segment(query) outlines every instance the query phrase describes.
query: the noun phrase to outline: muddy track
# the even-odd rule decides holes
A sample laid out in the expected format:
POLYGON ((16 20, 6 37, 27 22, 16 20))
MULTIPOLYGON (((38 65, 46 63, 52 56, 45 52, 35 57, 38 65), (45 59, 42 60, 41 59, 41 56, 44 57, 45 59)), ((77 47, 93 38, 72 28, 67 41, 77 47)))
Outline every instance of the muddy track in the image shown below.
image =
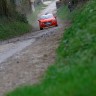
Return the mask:
POLYGON ((48 28, 50 29, 45 29, 41 31, 38 31, 33 33, 29 33, 21 37, 20 37, 3 42, 1 46, 0 45, 1 58, 4 54, 6 55, 8 51, 9 53, 12 52, 12 47, 14 53, 14 48, 18 49, 14 54, 10 55, 9 58, 5 58, 0 64, 0 96, 1 96, 8 91, 12 90, 12 89, 17 87, 18 86, 26 84, 32 84, 40 82, 40 81, 45 73, 48 67, 49 66, 53 64, 55 60, 55 52, 59 44, 61 38, 64 31, 63 31, 65 27, 69 24, 65 24, 62 26, 61 22, 58 27, 48 28), (22 42, 24 43, 23 48, 22 47, 20 51, 19 48, 20 50, 19 46, 21 46, 22 42), (18 46, 15 44, 19 44, 18 46), (7 51, 3 52, 5 50, 7 50, 7 51), (9 50, 8 48, 9 46, 9 50))
MULTIPOLYGON (((0 45, 0 63, 4 62, 5 61, 13 55, 18 52, 19 52, 30 45, 34 42, 39 38, 44 37, 44 36, 52 34, 54 31, 54 30, 58 29, 60 27, 62 26, 59 26, 57 29, 56 27, 52 28, 45 29, 41 31, 39 31, 41 30, 30 33, 28 33, 20 37, 15 38, 8 40, 2 42, 1 40, 0 45)), ((56 13, 56 9, 55 2, 54 0, 53 2, 48 5, 50 6, 48 6, 43 10, 41 12, 38 16, 41 14, 45 14, 47 12, 52 13, 56 13)))
MULTIPOLYGON (((62 37, 63 32, 64 28, 56 28, 58 29, 54 29, 54 31, 53 31, 49 34, 44 35, 40 37, 34 42, 29 46, 24 49, 20 52, 18 52, 9 58, 4 62, 0 64, 0 96, 2 96, 2 94, 19 86, 23 84, 23 85, 26 84, 34 84, 39 82, 42 78, 45 73, 46 69, 47 71, 48 66, 52 65, 54 63, 55 59, 55 52, 59 44, 60 40, 62 37)), ((66 25, 65 26, 66 28, 66 25)))
POLYGON ((62 31, 58 29, 58 30, 55 31, 54 34, 49 35, 45 36, 42 37, 37 40, 31 45, 27 47, 20 52, 17 53, 10 58, 6 61, 2 63, 1 62, 0 69, 0 96, 3 94, 1 93, 5 93, 5 92, 17 87, 18 86, 24 84, 31 84, 38 83, 41 79, 44 74, 44 73, 48 67, 49 66, 54 63, 55 57, 55 51, 59 44, 60 38, 62 37, 63 31, 62 31))

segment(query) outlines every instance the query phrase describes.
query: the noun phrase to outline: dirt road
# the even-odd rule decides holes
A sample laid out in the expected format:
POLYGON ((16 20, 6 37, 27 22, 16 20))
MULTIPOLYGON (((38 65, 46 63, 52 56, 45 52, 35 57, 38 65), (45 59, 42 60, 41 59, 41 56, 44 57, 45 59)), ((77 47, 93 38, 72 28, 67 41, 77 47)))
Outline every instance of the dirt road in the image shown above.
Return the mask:
MULTIPOLYGON (((62 38, 63 31, 66 26, 65 24, 62 28, 62 26, 46 29, 42 31, 38 31, 33 34, 33 33, 28 34, 24 36, 7 41, 3 42, 0 46, 0 96, 5 93, 5 92, 17 87, 18 86, 24 84, 32 84, 36 83, 41 80, 41 79, 44 74, 44 73, 49 65, 53 64, 55 59, 55 51, 58 46, 61 36, 62 38), (7 43, 8 42, 10 43, 7 43)), ((51 3, 47 8, 46 10, 48 11, 48 7, 50 11, 50 5, 52 8, 51 12, 55 10, 56 10, 54 6, 55 6, 54 4, 53 8, 51 3)), ((44 12, 46 12, 45 9, 44 12)))
MULTIPOLYGON (((27 36, 24 36, 22 37, 9 40, 8 42, 12 42, 8 44, 9 43, 5 44, 4 45, 4 41, 2 45, 0 45, 0 63, 5 62, 3 61, 7 60, 7 58, 11 57, 13 55, 18 52, 19 52, 25 48, 30 45, 34 42, 36 38, 34 38, 34 36, 37 37, 39 37, 45 34, 46 34, 46 32, 50 31, 48 30, 47 29, 45 33, 45 29, 44 31, 38 31, 37 34, 27 34, 27 36), (18 39, 27 39, 22 41, 21 41, 18 39), (28 40, 29 37, 30 40, 28 40)), ((46 14, 44 13, 48 12, 49 9, 51 14, 55 9, 56 11, 55 2, 56 1, 52 2, 51 5, 50 3, 48 7, 43 10, 40 14, 46 14)))

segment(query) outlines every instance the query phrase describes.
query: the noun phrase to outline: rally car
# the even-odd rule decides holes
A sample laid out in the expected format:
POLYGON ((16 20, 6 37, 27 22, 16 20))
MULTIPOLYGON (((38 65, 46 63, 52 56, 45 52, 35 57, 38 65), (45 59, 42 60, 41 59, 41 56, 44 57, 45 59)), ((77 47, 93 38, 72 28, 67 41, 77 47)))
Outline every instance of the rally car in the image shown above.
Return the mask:
POLYGON ((52 14, 44 14, 46 15, 42 15, 38 21, 39 21, 39 24, 40 30, 44 30, 42 29, 44 28, 48 27, 46 28, 53 26, 58 26, 56 16, 55 16, 52 14))

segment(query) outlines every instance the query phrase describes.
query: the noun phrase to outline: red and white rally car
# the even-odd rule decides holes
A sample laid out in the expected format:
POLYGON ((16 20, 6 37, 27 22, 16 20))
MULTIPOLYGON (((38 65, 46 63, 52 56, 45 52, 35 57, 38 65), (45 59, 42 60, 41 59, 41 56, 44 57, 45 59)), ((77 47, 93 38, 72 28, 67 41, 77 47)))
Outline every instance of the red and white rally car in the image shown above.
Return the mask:
POLYGON ((40 30, 44 30, 42 29, 48 27, 53 26, 58 26, 56 17, 52 14, 44 14, 46 15, 42 15, 38 21, 39 21, 39 24, 40 30))

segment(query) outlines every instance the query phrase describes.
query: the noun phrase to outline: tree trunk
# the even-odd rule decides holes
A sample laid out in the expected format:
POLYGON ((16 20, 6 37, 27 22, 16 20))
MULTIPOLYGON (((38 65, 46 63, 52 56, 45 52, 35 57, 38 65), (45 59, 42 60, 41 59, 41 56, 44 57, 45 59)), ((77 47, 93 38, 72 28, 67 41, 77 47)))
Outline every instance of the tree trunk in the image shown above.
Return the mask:
POLYGON ((42 5, 43 3, 45 1, 41 0, 42 5))
POLYGON ((0 0, 0 15, 3 15, 8 16, 8 13, 7 2, 6 0, 0 0))
POLYGON ((33 13, 35 11, 34 2, 31 2, 31 7, 33 13))

